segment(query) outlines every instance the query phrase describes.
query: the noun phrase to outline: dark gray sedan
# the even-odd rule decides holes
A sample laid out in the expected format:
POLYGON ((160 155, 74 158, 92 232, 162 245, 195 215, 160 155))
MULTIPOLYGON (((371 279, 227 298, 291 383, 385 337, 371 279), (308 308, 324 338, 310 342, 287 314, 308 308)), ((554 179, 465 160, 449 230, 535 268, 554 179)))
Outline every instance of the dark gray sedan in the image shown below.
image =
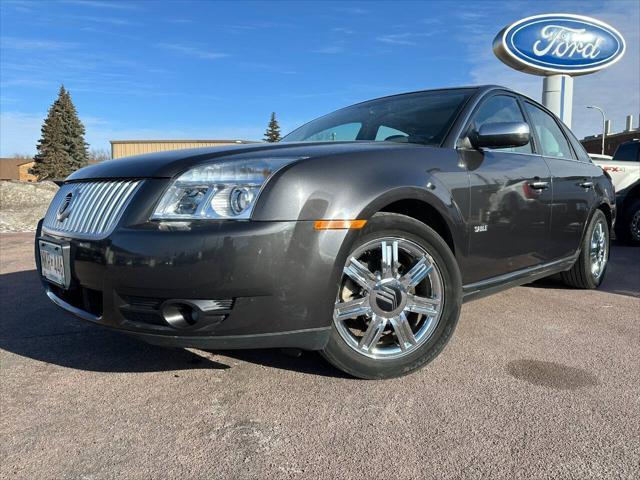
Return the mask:
POLYGON ((419 368, 439 354, 454 331, 463 302, 557 273, 572 287, 595 288, 603 281, 609 254, 609 234, 615 219, 614 193, 610 180, 595 166, 569 129, 537 102, 504 88, 492 86, 424 91, 381 98, 348 107, 308 123, 275 144, 257 144, 159 153, 90 165, 68 177, 38 228, 35 258, 48 296, 55 304, 84 319, 160 345, 217 349, 287 347, 320 351, 333 365, 360 378, 381 378, 402 375, 419 368))

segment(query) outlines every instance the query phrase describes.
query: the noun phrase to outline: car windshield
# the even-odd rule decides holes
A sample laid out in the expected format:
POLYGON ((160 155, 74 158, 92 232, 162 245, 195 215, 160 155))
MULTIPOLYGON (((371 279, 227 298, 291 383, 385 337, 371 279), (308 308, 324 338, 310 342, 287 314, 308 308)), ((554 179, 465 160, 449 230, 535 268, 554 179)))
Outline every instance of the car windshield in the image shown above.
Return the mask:
POLYGON ((339 110, 303 125, 282 139, 281 142, 321 142, 344 141, 390 141, 406 143, 417 143, 431 145, 438 145, 442 142, 452 123, 468 99, 473 93, 474 89, 454 89, 450 90, 437 90, 398 95, 365 102, 339 110))
POLYGON ((640 142, 636 141, 632 141, 620 144, 614 153, 613 160, 618 161, 640 161, 640 142))

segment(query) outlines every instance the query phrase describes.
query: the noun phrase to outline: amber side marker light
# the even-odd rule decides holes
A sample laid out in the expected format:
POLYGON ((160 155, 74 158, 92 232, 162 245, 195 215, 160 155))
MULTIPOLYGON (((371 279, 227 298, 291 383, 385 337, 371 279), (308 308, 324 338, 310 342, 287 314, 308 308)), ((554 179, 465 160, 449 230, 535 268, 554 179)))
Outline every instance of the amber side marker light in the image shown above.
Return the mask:
POLYGON ((366 224, 368 220, 363 220, 319 220, 315 222, 314 227, 317 230, 344 229, 359 229, 363 228, 366 224))

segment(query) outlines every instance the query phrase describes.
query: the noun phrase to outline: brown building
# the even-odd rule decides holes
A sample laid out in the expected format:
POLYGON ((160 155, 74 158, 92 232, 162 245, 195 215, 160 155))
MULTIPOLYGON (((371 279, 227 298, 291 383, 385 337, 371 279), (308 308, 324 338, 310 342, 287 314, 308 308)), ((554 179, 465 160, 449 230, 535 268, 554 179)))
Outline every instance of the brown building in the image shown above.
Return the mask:
POLYGON ((244 140, 114 140, 110 142, 111 144, 111 155, 113 159, 136 155, 151 153, 162 151, 175 150, 191 148, 231 145, 237 144, 258 143, 244 140))
MULTIPOLYGON (((611 125, 610 121, 606 121, 605 129, 606 133, 604 154, 612 156, 619 145, 627 141, 640 138, 640 128, 633 128, 633 119, 631 115, 628 115, 626 121, 626 126, 625 130, 617 133, 610 133, 611 125)), ((585 137, 581 141, 582 145, 584 146, 588 153, 598 154, 602 154, 602 134, 585 137)))
POLYGON ((34 163, 32 159, 18 158, 0 158, 0 180, 16 180, 28 182, 33 182, 37 181, 37 178, 29 173, 29 169, 33 167, 34 163))

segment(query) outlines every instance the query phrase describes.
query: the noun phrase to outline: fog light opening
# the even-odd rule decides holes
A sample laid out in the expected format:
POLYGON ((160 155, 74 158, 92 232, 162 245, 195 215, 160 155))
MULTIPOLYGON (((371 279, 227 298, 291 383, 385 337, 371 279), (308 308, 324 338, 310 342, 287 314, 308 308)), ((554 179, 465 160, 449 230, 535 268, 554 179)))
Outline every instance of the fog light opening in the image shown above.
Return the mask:
POLYGON ((193 326, 198 322, 200 314, 199 310, 190 305, 183 303, 166 303, 162 308, 162 315, 164 320, 171 326, 175 328, 187 328, 193 326))

